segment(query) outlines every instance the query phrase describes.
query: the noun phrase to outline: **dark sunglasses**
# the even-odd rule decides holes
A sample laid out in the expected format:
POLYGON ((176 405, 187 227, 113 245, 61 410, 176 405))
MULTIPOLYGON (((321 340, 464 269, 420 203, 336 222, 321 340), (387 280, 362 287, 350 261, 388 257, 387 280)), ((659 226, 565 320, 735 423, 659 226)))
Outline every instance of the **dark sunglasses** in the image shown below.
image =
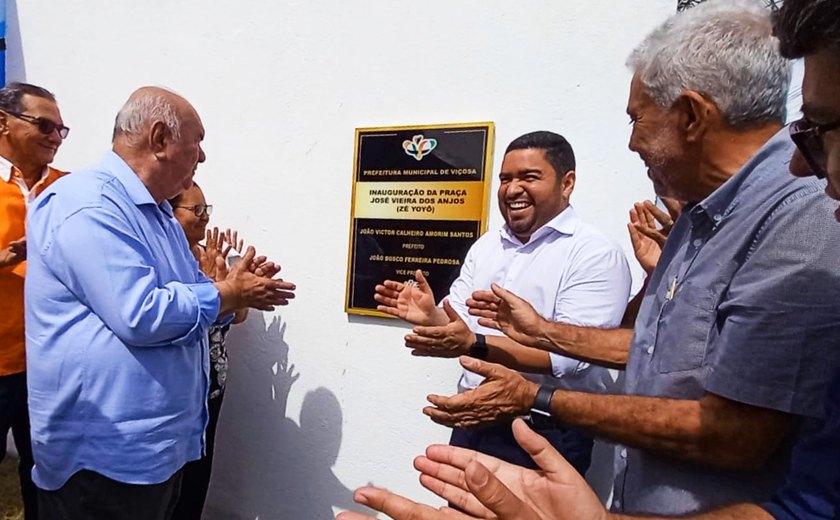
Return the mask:
POLYGON ((195 215, 196 217, 201 218, 205 215, 209 217, 212 213, 213 205, 200 205, 186 206, 175 206, 175 208, 179 208, 191 210, 195 215))
POLYGON ((825 150, 823 144, 822 135, 830 131, 840 128, 840 121, 826 124, 817 124, 804 117, 795 121, 790 125, 789 129, 791 138, 810 167, 815 176, 819 178, 825 178, 827 174, 827 162, 825 150))
POLYGON ((65 126, 48 119, 42 118, 20 113, 6 112, 8 114, 38 127, 38 130, 45 135, 49 135, 57 130, 61 138, 65 139, 69 133, 69 128, 65 126))

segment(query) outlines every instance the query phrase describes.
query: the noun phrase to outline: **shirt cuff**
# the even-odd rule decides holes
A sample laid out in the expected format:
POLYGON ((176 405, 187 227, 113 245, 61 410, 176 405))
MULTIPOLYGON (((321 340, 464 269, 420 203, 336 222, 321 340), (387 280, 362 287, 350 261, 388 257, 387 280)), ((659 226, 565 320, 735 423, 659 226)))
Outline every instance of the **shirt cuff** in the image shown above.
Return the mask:
MULTIPOLYGON (((199 326, 202 328, 209 328, 216 320, 219 312, 221 301, 219 292, 213 283, 198 283, 194 284, 185 284, 197 298, 199 305, 199 326)), ((228 321, 232 320, 232 317, 228 321)))
POLYGON ((588 363, 554 353, 549 353, 552 369, 552 373, 555 378, 560 378, 565 375, 578 373, 584 370, 590 366, 588 363))

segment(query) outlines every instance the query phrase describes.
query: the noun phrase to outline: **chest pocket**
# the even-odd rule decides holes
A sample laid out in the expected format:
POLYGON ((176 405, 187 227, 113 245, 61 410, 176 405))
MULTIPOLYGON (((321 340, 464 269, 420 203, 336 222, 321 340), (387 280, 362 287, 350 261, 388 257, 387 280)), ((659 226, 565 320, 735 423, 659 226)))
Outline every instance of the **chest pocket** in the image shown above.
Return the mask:
POLYGON ((659 374, 692 370, 701 367, 705 358, 711 336, 714 329, 717 312, 716 303, 717 298, 711 290, 693 284, 690 279, 678 286, 674 299, 666 303, 661 309, 652 361, 659 374))

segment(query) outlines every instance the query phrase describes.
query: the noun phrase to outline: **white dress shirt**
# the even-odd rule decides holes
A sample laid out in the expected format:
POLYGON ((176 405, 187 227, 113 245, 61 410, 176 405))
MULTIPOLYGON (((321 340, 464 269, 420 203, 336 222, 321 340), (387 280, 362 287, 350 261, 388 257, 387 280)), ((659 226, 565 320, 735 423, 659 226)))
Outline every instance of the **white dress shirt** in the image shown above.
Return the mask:
MULTIPOLYGON (((465 302, 475 290, 490 290, 491 283, 496 283, 526 300, 546 319, 576 325, 611 328, 619 325, 629 298, 631 277, 626 258, 622 250, 597 230, 579 219, 570 206, 534 233, 525 245, 510 233, 507 224, 497 232, 489 232, 480 237, 467 253, 458 279, 452 284, 448 298, 453 307, 474 332, 490 335, 500 335, 499 331, 480 326, 477 317, 469 315, 465 302)), ((529 375, 529 379, 561 388, 581 391, 604 392, 609 376, 607 370, 571 358, 551 353, 553 376, 529 375)), ((458 386, 460 392, 473 388, 482 382, 482 377, 465 370, 458 386)))

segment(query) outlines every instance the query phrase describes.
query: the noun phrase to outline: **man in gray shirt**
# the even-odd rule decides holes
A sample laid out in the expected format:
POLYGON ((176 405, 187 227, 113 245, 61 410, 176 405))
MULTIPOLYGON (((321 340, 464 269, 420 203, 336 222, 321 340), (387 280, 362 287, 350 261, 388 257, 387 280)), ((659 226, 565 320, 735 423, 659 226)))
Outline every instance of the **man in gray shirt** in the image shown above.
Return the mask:
POLYGON ((497 286, 492 294, 474 294, 472 311, 485 317, 480 323, 499 328, 519 343, 595 362, 627 366, 626 395, 599 395, 542 388, 503 368, 471 359, 462 360, 465 367, 488 377, 482 387, 453 397, 429 396, 433 405, 423 410, 436 422, 464 427, 494 421, 501 415, 536 410, 622 445, 618 451, 614 511, 640 514, 686 514, 725 503, 765 500, 782 481, 791 439, 822 411, 820 401, 840 351, 831 345, 840 332, 839 267, 840 245, 822 181, 791 178, 787 166, 794 147, 782 126, 789 74, 788 63, 779 55, 766 8, 741 2, 709 2, 671 18, 648 36, 630 57, 629 65, 634 72, 627 109, 634 127, 629 146, 643 158, 658 194, 686 203, 650 280, 634 329, 601 330, 549 322, 537 316, 527 303, 497 286))

